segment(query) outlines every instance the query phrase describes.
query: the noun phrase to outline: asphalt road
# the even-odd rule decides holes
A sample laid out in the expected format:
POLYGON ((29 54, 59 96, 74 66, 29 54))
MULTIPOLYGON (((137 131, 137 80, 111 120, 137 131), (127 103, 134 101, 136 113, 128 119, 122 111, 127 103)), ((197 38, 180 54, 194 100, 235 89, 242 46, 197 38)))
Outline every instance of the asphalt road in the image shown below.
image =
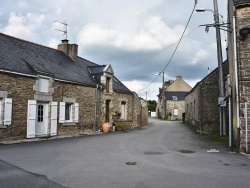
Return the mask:
POLYGON ((6 145, 0 145, 0 187, 49 187, 118 188, 179 188, 184 187, 201 188, 227 188, 250 187, 249 179, 250 177, 250 160, 248 156, 236 153, 229 153, 226 148, 221 146, 199 140, 196 134, 189 130, 185 125, 180 122, 167 122, 154 119, 150 119, 150 125, 143 129, 124 132, 117 132, 99 135, 88 136, 84 136, 45 141, 6 145), (206 152, 211 149, 217 149, 221 152, 206 152))

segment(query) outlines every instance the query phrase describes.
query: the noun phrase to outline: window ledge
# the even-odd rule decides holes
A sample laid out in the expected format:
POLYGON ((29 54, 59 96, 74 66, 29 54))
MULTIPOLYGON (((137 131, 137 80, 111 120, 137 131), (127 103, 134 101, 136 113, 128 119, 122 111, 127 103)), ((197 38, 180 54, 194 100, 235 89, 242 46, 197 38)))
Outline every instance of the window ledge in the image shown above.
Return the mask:
POLYGON ((63 125, 61 126, 73 126, 77 124, 74 122, 66 122, 61 124, 63 125))

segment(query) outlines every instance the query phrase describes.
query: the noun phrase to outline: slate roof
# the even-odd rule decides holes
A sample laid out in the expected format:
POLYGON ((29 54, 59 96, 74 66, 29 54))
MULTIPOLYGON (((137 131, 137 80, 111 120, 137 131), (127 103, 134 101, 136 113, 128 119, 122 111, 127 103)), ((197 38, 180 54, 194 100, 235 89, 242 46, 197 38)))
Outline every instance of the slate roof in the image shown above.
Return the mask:
POLYGON ((235 6, 244 5, 246 4, 250 4, 250 0, 233 0, 235 6))
POLYGON ((174 92, 170 91, 165 91, 165 96, 166 100, 174 100, 175 96, 177 100, 175 101, 184 101, 185 99, 185 97, 188 92, 184 92, 172 91, 174 92))
MULTIPOLYGON (((101 84, 97 80, 92 77, 88 68, 96 72, 103 70, 106 65, 99 65, 80 57, 79 56, 75 63, 72 59, 62 52, 58 50, 20 39, 0 33, 0 70, 7 71, 35 76, 39 74, 47 74, 52 76, 53 78, 65 81, 76 83, 83 85, 95 87, 97 84, 101 84)), ((114 84, 113 89, 118 92, 128 93, 132 94, 130 90, 126 86, 114 84)))

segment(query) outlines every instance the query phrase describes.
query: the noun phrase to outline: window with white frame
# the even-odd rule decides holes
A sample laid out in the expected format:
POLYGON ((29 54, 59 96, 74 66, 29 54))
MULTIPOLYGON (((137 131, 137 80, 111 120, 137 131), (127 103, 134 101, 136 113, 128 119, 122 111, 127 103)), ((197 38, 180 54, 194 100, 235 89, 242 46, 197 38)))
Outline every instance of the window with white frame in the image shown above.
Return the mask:
POLYGON ((122 101, 120 105, 120 109, 121 115, 120 119, 126 119, 126 102, 124 101, 122 101))
POLYGON ((79 116, 79 103, 62 102, 60 102, 60 116, 59 120, 61 120, 58 122, 62 123, 77 122, 78 122, 79 116))
POLYGON ((4 126, 11 125, 12 111, 12 98, 0 98, 0 125, 6 125, 4 126))
POLYGON ((48 78, 44 78, 40 77, 38 81, 39 82, 38 85, 38 91, 41 92, 48 93, 49 91, 49 79, 48 78))
POLYGON ((179 111, 176 107, 174 110, 174 116, 178 116, 179 111))
POLYGON ((66 102, 65 105, 65 121, 73 122, 72 121, 72 115, 73 103, 70 103, 66 102))

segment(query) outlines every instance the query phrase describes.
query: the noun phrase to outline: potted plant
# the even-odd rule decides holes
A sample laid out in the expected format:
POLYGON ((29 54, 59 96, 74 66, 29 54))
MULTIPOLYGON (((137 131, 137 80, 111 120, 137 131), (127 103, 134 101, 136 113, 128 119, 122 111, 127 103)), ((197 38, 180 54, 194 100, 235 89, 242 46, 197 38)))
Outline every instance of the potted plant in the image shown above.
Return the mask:
POLYGON ((122 129, 123 131, 123 126, 121 122, 118 122, 116 125, 116 129, 121 131, 122 129))
POLYGON ((104 133, 108 133, 110 130, 111 126, 109 122, 107 122, 102 125, 102 129, 104 133))

